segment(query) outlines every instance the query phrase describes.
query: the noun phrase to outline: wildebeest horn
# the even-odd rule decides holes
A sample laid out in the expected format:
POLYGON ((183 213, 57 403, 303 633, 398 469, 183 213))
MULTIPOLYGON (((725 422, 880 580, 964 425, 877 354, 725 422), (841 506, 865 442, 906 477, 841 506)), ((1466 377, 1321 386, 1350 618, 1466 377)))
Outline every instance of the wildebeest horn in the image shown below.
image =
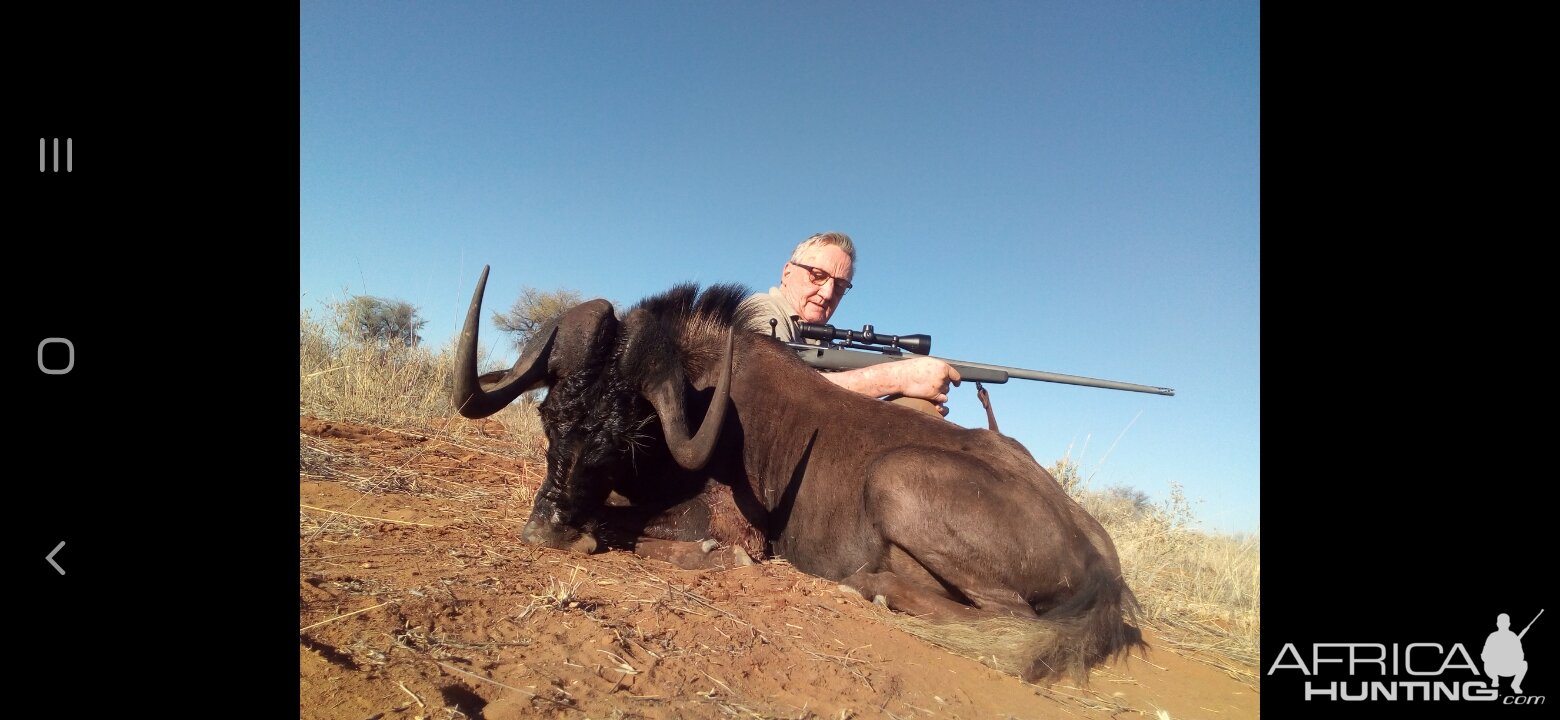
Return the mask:
POLYGON ((556 325, 550 328, 544 342, 539 343, 534 340, 526 345, 531 351, 523 355, 495 386, 488 390, 483 390, 477 374, 477 337, 480 320, 480 310, 489 268, 485 265, 469 308, 458 346, 455 367, 453 401, 459 413, 468 418, 483 418, 497 412, 512 402, 521 394, 536 387, 543 380, 557 331, 556 325))
POLYGON ((707 463, 719 437, 728 401, 732 362, 733 333, 729 331, 721 365, 720 374, 709 406, 696 434, 690 439, 684 418, 683 383, 682 372, 664 375, 643 389, 644 395, 655 409, 660 419, 668 447, 677 463, 687 470, 698 470, 707 463))

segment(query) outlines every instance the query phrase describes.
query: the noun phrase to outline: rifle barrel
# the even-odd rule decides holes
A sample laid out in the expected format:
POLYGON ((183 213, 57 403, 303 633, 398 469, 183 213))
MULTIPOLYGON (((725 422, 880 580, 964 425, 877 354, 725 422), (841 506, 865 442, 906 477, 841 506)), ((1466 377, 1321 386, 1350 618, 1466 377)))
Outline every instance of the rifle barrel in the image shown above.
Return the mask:
MULTIPOLYGON (((1011 367, 943 358, 937 358, 957 368, 963 380, 999 384, 1013 378, 1173 396, 1173 389, 1011 367)), ((814 367, 837 370, 853 369, 918 357, 907 355, 889 355, 793 343, 787 343, 792 349, 798 351, 803 360, 814 367)))
POLYGON ((1174 389, 1086 377, 981 363, 940 358, 952 365, 973 367, 988 370, 1001 371, 1014 378, 1093 387, 1174 396, 1174 389))
POLYGON ((1542 608, 1540 611, 1517 636, 1519 642, 1525 634, 1531 627, 1533 624, 1544 611, 1542 608))

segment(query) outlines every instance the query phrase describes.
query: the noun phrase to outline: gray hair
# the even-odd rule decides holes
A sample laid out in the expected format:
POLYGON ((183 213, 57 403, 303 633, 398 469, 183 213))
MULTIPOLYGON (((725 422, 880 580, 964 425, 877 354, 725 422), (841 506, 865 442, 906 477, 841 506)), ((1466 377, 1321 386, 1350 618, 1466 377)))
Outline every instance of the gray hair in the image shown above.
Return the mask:
POLYGON ((830 245, 836 246, 845 253, 852 261, 852 275, 856 264, 856 253, 852 240, 848 235, 838 232, 825 232, 815 234, 798 244, 790 257, 790 262, 796 262, 804 251, 809 248, 830 245))

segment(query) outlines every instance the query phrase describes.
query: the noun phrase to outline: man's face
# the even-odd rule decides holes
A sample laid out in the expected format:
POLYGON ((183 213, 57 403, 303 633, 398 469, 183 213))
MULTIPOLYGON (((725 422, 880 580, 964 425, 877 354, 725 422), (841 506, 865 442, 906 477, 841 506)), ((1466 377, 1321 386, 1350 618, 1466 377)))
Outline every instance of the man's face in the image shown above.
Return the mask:
MULTIPOLYGON (((821 285, 814 285, 811 272, 788 261, 784 267, 780 289, 795 313, 800 316, 803 322, 814 323, 827 323, 845 294, 834 279, 827 280, 821 285)), ((848 255, 837 246, 825 245, 806 249, 795 262, 822 270, 831 276, 848 280, 852 277, 853 265, 848 255)))

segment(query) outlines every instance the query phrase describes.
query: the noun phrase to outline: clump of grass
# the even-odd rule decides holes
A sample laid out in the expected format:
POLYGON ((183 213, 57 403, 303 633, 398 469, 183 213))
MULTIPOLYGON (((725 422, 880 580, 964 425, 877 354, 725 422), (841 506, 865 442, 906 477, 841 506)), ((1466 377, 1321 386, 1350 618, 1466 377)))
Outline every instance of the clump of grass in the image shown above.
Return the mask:
POLYGON ((544 593, 531 595, 531 601, 520 613, 516 619, 523 620, 538 608, 548 608, 560 611, 565 611, 571 608, 584 608, 588 610, 593 608, 593 604, 580 601, 578 591, 585 579, 576 579, 578 568, 571 572, 569 581, 562 581, 555 577, 549 577, 544 593))
POLYGON ((570 581, 561 581, 554 577, 550 577, 546 591, 539 598, 556 609, 564 609, 572 603, 577 602, 577 592, 583 581, 575 580, 572 575, 570 581))

